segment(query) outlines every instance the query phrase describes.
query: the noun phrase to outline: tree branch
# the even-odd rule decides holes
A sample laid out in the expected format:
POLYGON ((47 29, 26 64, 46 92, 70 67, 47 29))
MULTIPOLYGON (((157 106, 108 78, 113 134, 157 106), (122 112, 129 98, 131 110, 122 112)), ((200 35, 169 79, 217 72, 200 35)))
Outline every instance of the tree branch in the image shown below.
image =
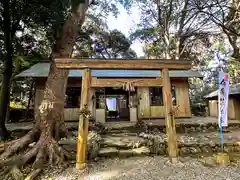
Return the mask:
MULTIPOLYGON (((111 57, 111 56, 106 47, 104 41, 102 37, 101 36, 101 40, 104 45, 104 49, 107 54, 110 59, 111 57)), ((102 54, 102 51, 101 52, 102 54)), ((105 59, 106 59, 106 58, 105 57, 105 59)))
POLYGON ((11 37, 15 37, 14 36, 19 26, 19 24, 22 18, 22 13, 23 15, 22 11, 24 11, 27 7, 27 2, 25 1, 22 2, 24 3, 22 7, 19 4, 19 8, 15 7, 17 6, 17 0, 14 0, 12 3, 11 7, 12 9, 12 20, 11 37))
POLYGON ((184 24, 186 18, 187 12, 189 1, 190 0, 185 0, 185 3, 182 11, 181 14, 179 25, 178 35, 179 37, 182 33, 184 26, 185 22, 184 24))

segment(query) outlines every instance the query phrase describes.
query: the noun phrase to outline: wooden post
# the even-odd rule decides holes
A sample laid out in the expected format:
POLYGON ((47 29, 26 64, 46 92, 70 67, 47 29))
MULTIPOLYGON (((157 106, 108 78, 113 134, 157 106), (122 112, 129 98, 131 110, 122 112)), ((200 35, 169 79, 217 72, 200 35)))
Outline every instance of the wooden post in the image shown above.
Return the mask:
MULTIPOLYGON (((82 169, 86 167, 86 158, 87 144, 88 130, 88 126, 89 124, 88 119, 84 119, 82 115, 80 115, 79 122, 78 132, 77 147, 76 164, 76 168, 78 169, 82 169)), ((88 105, 89 97, 89 92, 91 76, 90 71, 88 68, 84 69, 84 74, 82 78, 81 97, 80 109, 83 109, 85 105, 88 105)))
POLYGON ((176 161, 177 161, 178 151, 177 143, 176 130, 175 125, 174 116, 172 113, 172 106, 173 108, 172 101, 171 82, 170 80, 169 73, 168 69, 163 69, 161 74, 163 81, 163 94, 165 113, 165 119, 166 131, 168 139, 168 154, 171 162, 176 161))

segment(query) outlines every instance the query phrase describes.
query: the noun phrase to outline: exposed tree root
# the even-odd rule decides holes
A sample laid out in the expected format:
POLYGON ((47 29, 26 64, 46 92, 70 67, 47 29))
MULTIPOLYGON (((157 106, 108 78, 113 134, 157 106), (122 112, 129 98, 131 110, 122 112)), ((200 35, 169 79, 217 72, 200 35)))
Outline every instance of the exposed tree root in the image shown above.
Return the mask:
POLYGON ((36 131, 34 132, 33 130, 31 131, 21 138, 17 140, 11 141, 5 144, 4 145, 4 152, 1 154, 0 159, 0 160, 4 160, 16 153, 17 153, 23 149, 26 148, 27 145, 35 141, 34 137, 37 133, 36 131))
POLYGON ((13 166, 13 167, 10 172, 10 173, 13 178, 13 179, 18 180, 24 179, 24 177, 23 173, 20 172, 22 171, 18 170, 20 169, 15 166, 13 166))
POLYGON ((33 180, 41 173, 41 169, 37 169, 33 171, 28 175, 27 176, 24 180, 33 180))
POLYGON ((0 146, 0 154, 4 152, 4 144, 3 144, 1 145, 0 146))
POLYGON ((36 145, 37 146, 39 146, 37 155, 35 160, 33 164, 35 168, 36 167, 40 167, 44 164, 54 165, 59 164, 64 165, 66 160, 69 159, 69 156, 67 151, 61 147, 60 147, 58 143, 54 138, 50 138, 44 134, 41 135, 40 139, 36 145))
POLYGON ((23 179, 23 175, 19 169, 20 169, 29 163, 33 163, 33 169, 40 169, 33 173, 29 178, 39 174, 39 171, 46 165, 50 166, 55 165, 66 165, 66 160, 70 159, 67 151, 61 147, 59 145, 57 141, 51 134, 44 130, 39 137, 39 132, 35 131, 36 132, 30 131, 29 133, 20 139, 9 142, 5 145, 4 150, 0 157, 0 170, 3 173, 0 173, 0 177, 6 176, 4 178, 11 177, 19 180, 23 179), (36 138, 38 139, 36 143, 35 144, 36 138), (38 134, 38 138, 37 137, 38 134))
POLYGON ((11 179, 18 180, 22 180, 24 179, 24 175, 23 174, 17 166, 14 166, 10 168, 11 167, 9 167, 5 169, 4 170, 0 175, 0 178, 1 176, 3 180, 7 180, 11 177, 13 178, 11 179))

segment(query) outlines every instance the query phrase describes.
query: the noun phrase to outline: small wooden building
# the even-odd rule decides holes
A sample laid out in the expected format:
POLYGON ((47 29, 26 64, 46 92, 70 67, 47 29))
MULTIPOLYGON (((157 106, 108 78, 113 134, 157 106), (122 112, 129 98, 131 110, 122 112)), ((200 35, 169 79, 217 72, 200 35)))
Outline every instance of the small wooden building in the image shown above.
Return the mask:
MULTIPOLYGON (((136 121, 139 119, 160 119, 165 117, 164 110, 161 75, 158 70, 91 70, 91 86, 88 107, 92 113, 92 117, 97 121, 103 123, 107 121, 136 121)), ((189 96, 189 91, 188 78, 198 77, 202 77, 199 72, 188 70, 170 70, 169 74, 172 86, 172 97, 173 105, 178 107, 176 117, 181 118, 191 117, 191 112, 189 96)), ((79 109, 81 90, 81 78, 84 70, 70 70, 67 89, 66 91, 65 110, 64 114, 65 118, 65 121, 79 121, 79 109)), ((17 77, 22 78, 30 77, 34 79, 35 83, 35 109, 39 107, 48 74, 50 65, 49 63, 38 63, 18 75, 17 77)))
MULTIPOLYGON (((236 84, 232 86, 231 85, 229 92, 228 113, 228 118, 232 120, 240 120, 240 84, 236 84)), ((214 117, 218 117, 218 90, 217 90, 213 92, 205 96, 205 97, 208 101, 209 111, 209 116, 214 117)))

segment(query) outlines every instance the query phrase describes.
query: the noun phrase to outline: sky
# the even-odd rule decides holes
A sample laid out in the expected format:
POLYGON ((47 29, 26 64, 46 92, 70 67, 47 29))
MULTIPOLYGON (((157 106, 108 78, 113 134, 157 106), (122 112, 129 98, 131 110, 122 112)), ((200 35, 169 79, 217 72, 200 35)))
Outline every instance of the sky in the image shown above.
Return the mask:
MULTIPOLYGON (((131 10, 131 14, 127 14, 129 13, 124 9, 124 7, 120 5, 118 6, 120 14, 118 16, 116 20, 116 18, 112 16, 108 16, 107 21, 108 25, 110 30, 117 29, 123 33, 128 37, 129 35, 129 31, 133 28, 139 23, 140 19, 140 13, 138 9, 133 7, 131 10)), ((144 44, 138 41, 135 42, 134 41, 131 47, 137 54, 139 56, 143 56, 144 54, 142 50, 142 48, 144 44)))

